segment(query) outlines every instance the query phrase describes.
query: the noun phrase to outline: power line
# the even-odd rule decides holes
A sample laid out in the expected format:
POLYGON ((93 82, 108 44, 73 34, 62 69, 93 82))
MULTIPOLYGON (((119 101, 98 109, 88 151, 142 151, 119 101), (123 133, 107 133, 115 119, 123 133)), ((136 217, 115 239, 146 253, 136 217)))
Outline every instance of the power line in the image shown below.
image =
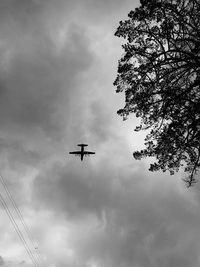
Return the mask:
POLYGON ((10 220, 15 230, 26 250, 28 255, 32 262, 34 266, 38 267, 38 265, 34 258, 34 257, 25 239, 24 238, 24 237, 17 224, 12 214, 3 197, 0 192, 0 200, 10 220))
POLYGON ((29 240, 29 242, 32 246, 34 248, 35 254, 38 256, 35 256, 37 261, 38 263, 39 261, 39 265, 43 265, 41 264, 42 260, 41 257, 36 249, 36 246, 33 241, 30 229, 29 229, 24 220, 22 214, 15 201, 13 197, 6 184, 5 180, 1 174, 0 175, 0 181, 2 184, 8 197, 10 200, 13 206, 15 211, 17 214, 24 229, 29 240))

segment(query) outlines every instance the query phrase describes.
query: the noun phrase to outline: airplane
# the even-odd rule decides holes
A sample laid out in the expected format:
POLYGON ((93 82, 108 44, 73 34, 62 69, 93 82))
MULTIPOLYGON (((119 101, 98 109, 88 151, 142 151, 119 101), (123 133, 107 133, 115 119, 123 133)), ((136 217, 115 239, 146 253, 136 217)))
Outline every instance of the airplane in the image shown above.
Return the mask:
POLYGON ((73 154, 77 156, 80 156, 81 158, 81 162, 83 159, 84 155, 87 156, 92 155, 90 154, 95 154, 95 152, 85 151, 84 148, 85 147, 89 145, 85 144, 79 144, 76 146, 80 146, 82 148, 80 149, 82 150, 78 151, 69 152, 69 154, 73 154))

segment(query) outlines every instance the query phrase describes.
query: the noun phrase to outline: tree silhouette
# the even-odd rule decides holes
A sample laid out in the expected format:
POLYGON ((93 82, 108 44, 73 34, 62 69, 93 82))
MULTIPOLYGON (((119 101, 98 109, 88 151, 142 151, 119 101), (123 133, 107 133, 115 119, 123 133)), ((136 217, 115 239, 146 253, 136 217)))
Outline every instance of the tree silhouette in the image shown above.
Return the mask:
POLYGON ((130 113, 135 113, 136 117, 141 118, 141 124, 136 127, 135 131, 150 130, 145 139, 145 149, 133 153, 134 159, 140 159, 148 156, 152 156, 156 157, 156 161, 150 165, 150 171, 155 171, 160 170, 164 171, 169 170, 172 175, 183 166, 184 170, 188 175, 185 180, 190 187, 196 180, 196 174, 200 166, 200 0, 140 0, 140 6, 128 14, 129 19, 123 22, 121 20, 115 35, 127 39, 126 43, 122 46, 125 53, 119 61, 118 70, 118 74, 114 84, 117 88, 116 92, 125 92, 125 104, 124 108, 119 110, 118 114, 122 115, 125 120, 130 113))

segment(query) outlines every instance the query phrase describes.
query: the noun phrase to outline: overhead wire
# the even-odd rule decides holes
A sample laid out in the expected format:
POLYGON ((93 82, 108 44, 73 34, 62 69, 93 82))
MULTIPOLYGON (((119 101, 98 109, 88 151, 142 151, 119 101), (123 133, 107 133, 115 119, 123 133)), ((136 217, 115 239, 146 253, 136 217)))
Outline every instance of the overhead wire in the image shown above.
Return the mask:
POLYGON ((35 255, 36 261, 40 264, 38 265, 42 266, 42 260, 40 254, 38 252, 38 244, 36 250, 36 244, 34 244, 34 243, 31 232, 29 228, 26 224, 23 218, 22 214, 13 197, 11 193, 6 184, 4 177, 0 173, 0 181, 3 186, 6 193, 12 204, 15 211, 18 216, 21 223, 25 231, 28 238, 29 242, 32 246, 34 249, 36 256, 35 255))
POLYGON ((15 220, 10 210, 1 193, 0 194, 0 200, 10 220, 14 228, 22 243, 25 249, 26 250, 29 257, 35 267, 38 267, 39 266, 35 260, 34 256, 33 256, 32 252, 29 247, 24 237, 15 220))

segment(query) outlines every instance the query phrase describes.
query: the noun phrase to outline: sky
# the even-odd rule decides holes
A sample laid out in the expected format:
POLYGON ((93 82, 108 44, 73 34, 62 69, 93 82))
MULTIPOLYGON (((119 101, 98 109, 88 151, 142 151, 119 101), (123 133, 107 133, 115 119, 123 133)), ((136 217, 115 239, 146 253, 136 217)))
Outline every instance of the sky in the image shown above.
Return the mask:
POLYGON ((167 173, 152 173, 148 171, 149 160, 135 161, 132 156, 133 151, 143 148, 145 133, 137 133, 133 131, 138 122, 133 115, 125 122, 116 113, 124 104, 124 94, 116 94, 113 83, 117 74, 117 64, 123 53, 121 46, 125 41, 114 36, 120 20, 126 19, 128 12, 140 4, 137 0, 0 0, 0 172, 2 178, 0 185, 0 266, 10 267, 29 266, 68 267, 166 267, 199 266, 200 262, 199 252, 200 248, 200 184, 188 189, 181 179, 183 172, 172 176, 167 173), (89 150, 97 152, 94 156, 88 157, 81 162, 79 158, 69 155, 69 151, 76 150, 77 143, 87 143, 89 150), (28 228, 26 232, 5 190, 5 184, 18 207, 28 228), (32 253, 28 254, 21 239, 17 234, 12 223, 13 217, 32 253), (27 231, 31 236, 31 243, 28 238, 27 231), (9 217, 8 209, 13 215, 9 217))

